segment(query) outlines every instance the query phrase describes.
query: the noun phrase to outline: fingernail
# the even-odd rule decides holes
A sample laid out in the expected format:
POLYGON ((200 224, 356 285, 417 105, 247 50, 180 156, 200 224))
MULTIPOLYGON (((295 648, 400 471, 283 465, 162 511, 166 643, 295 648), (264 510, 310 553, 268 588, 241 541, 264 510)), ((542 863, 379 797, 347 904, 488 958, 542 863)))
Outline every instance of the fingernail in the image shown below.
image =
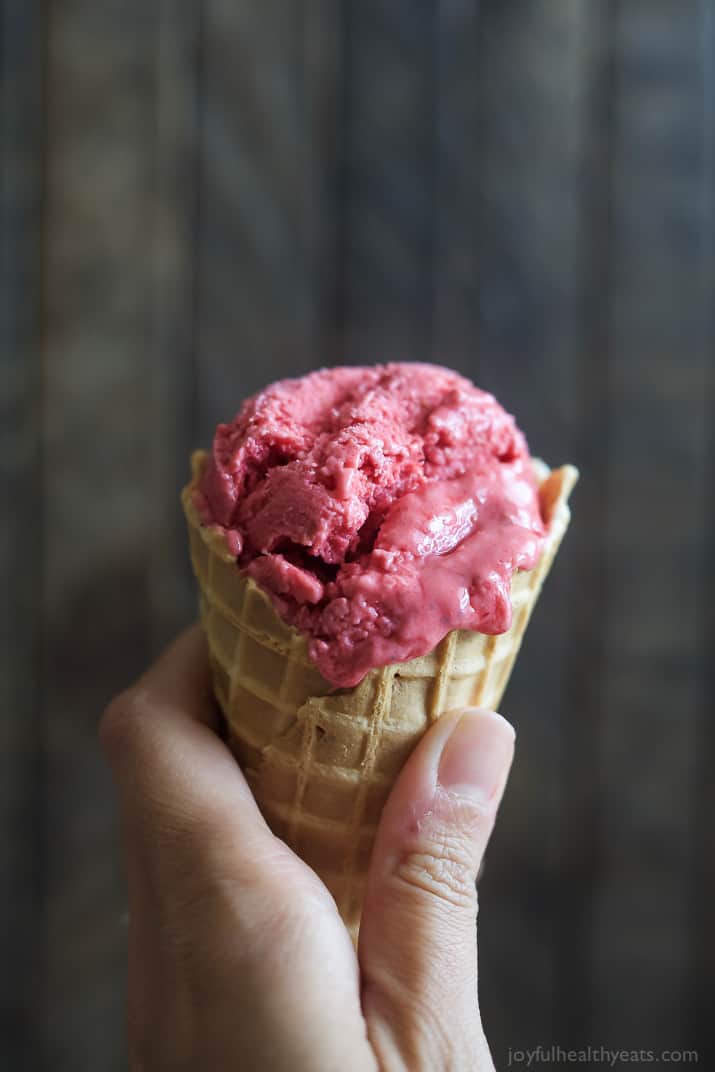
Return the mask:
POLYGON ((504 785, 512 759, 515 735, 513 727, 500 715, 482 709, 467 709, 456 723, 444 746, 438 768, 438 782, 446 789, 459 795, 468 796, 482 803, 488 802, 504 785))

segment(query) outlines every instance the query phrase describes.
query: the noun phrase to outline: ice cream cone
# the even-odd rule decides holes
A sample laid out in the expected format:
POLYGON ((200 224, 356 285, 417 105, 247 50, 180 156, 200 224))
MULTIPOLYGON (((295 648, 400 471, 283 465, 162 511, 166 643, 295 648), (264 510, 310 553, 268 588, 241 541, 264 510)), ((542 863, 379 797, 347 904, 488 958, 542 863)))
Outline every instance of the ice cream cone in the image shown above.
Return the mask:
POLYGON ((192 563, 201 592, 201 619, 208 639, 215 694, 227 722, 229 744, 244 771, 268 824, 318 873, 334 897, 340 913, 353 934, 357 931, 368 862, 381 809, 403 764, 427 726, 447 710, 471 703, 497 709, 534 605, 570 519, 567 501, 578 475, 571 465, 551 472, 537 462, 542 510, 549 527, 545 547, 536 568, 514 574, 511 590, 513 617, 511 628, 499 637, 468 631, 452 631, 429 655, 370 671, 355 689, 335 689, 311 663, 305 638, 279 618, 266 595, 253 582, 241 575, 219 529, 202 526, 193 496, 208 455, 197 451, 192 458, 193 478, 181 495, 189 530, 192 563))

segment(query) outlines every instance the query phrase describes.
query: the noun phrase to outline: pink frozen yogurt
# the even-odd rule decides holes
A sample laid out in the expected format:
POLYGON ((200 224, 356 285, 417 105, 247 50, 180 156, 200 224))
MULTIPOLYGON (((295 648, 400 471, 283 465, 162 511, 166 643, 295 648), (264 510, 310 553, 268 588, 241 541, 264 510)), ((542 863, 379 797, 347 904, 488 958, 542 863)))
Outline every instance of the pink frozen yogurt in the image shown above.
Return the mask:
POLYGON ((352 687, 372 668, 427 654, 454 628, 493 634, 505 632, 511 624, 510 583, 515 570, 533 568, 541 553, 545 531, 532 464, 524 436, 494 397, 452 371, 426 364, 389 364, 375 367, 339 367, 276 383, 246 401, 232 423, 218 425, 210 459, 195 497, 204 524, 220 526, 239 568, 267 593, 279 615, 307 637, 311 657, 325 678, 338 687, 352 687))

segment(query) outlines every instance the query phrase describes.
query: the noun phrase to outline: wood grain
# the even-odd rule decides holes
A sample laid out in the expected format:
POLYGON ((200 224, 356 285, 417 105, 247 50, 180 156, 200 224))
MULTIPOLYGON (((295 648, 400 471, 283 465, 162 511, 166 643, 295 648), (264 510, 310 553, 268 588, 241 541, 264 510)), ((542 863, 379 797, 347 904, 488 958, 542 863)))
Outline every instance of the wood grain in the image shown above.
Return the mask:
POLYGON ((199 309, 198 433, 207 443, 217 420, 231 419, 241 400, 267 381, 289 373, 298 374, 324 362, 316 313, 322 308, 327 239, 322 232, 331 228, 330 203, 324 204, 323 151, 329 168, 335 138, 323 99, 334 94, 335 61, 330 50, 333 17, 327 5, 294 4, 288 8, 279 0, 268 0, 260 5, 237 5, 230 0, 208 0, 205 11, 205 85, 203 95, 199 309), (326 33, 329 43, 320 45, 320 33, 326 33))
POLYGON ((704 535, 701 541, 700 582, 700 632, 699 663, 704 669, 699 704, 697 773, 693 782, 692 832, 693 864, 690 874, 690 955, 686 969, 691 983, 687 997, 689 1009, 689 1038, 696 1040, 702 1051, 712 1061, 715 1057, 715 1029, 709 996, 715 961, 715 920, 712 913, 715 900, 712 817, 715 812, 715 780, 712 776, 712 757, 715 753, 715 720, 713 716, 713 697, 715 693, 715 601, 711 598, 715 588, 715 560, 712 534, 715 530, 715 433, 715 277, 715 4, 704 1, 700 6, 700 45, 699 60, 702 65, 703 104, 702 113, 702 162, 700 172, 700 194, 702 269, 696 293, 701 327, 700 348, 706 367, 706 427, 707 451, 705 477, 704 535))
POLYGON ((341 139, 342 135, 341 116, 342 88, 345 78, 343 66, 344 4, 333 0, 304 0, 299 46, 300 63, 299 67, 304 119, 301 175, 303 197, 299 219, 301 255, 306 276, 304 346, 309 368, 335 364, 341 360, 342 334, 341 310, 340 229, 342 197, 341 139))
POLYGON ((702 306, 697 297, 703 276, 703 66, 699 58, 699 13, 696 5, 683 5, 674 21, 672 4, 660 1, 619 3, 614 28, 614 123, 611 166, 611 271, 609 394, 606 418, 608 473, 604 543, 606 550, 606 614, 604 622, 604 675, 599 747, 603 852, 599 865, 592 933, 593 1024, 605 1044, 676 1048, 688 1045, 690 909, 688 876, 694 865, 696 848, 690 834, 695 802, 690 788, 696 763, 704 665, 698 660, 701 568, 705 540, 707 403, 706 370, 711 357, 703 347, 702 306))
POLYGON ((485 27, 487 16, 483 16, 480 4, 448 0, 440 0, 438 28, 435 44, 435 149, 434 178, 435 186, 433 276, 433 325, 432 358, 479 381, 480 333, 479 329, 480 277, 480 186, 485 153, 482 142, 484 111, 482 87, 486 82, 484 67, 485 27))
POLYGON ((42 12, 40 3, 28 2, 21 7, 4 5, 0 9, 0 354, 4 390, 0 394, 0 426, 2 433, 0 476, 3 521, 0 527, 0 566, 3 596, 0 642, 0 836, 2 848, 0 867, 0 947, 3 951, 3 970, 0 985, 0 1051, 3 1066, 15 1068, 38 1059, 35 1014, 41 992, 42 920, 41 739, 40 684, 38 673, 40 644, 42 485, 41 458, 40 267, 42 159, 42 12))
POLYGON ((205 62, 203 7, 194 0, 162 0, 158 7, 156 70, 155 139, 153 150, 154 177, 150 210, 151 300, 149 331, 150 400, 154 431, 146 445, 149 460, 148 479, 151 491, 151 515, 148 521, 148 578, 153 649, 157 649, 195 614, 195 591, 186 551, 186 536, 177 491, 188 480, 188 457, 197 444, 196 356, 198 324, 198 286, 201 262, 197 254, 201 222, 201 157, 202 87, 205 62))
POLYGON ((79 3, 52 7, 48 27, 47 82, 47 152, 44 467, 45 594, 43 700, 45 749, 44 810, 46 927, 45 946, 46 1005, 40 1023, 46 1067, 69 1072, 124 1068, 123 1003, 125 949, 124 900, 119 881, 113 803, 108 776, 96 745, 96 727, 103 704, 148 662, 152 629, 147 552, 153 515, 153 495, 147 462, 156 416, 150 381, 153 195, 156 122, 156 11, 139 1, 116 5, 79 3))
POLYGON ((427 360, 431 355, 433 296, 435 101, 437 2, 433 0, 385 5, 377 0, 365 0, 345 6, 345 68, 343 122, 342 290, 343 354, 349 363, 372 363, 391 360, 427 360))
POLYGON ((573 417, 574 456, 581 470, 581 489, 572 532, 570 574, 563 579, 568 587, 568 632, 564 647, 565 671, 560 726, 560 778, 563 805, 560 816, 560 847, 553 867, 563 882, 555 923, 557 1036, 564 1048, 600 1044, 598 1024, 594 1023, 594 990, 591 963, 593 900, 599 877, 602 848, 601 796, 604 791, 597 757, 603 704, 604 655, 603 651, 606 590, 605 530, 607 505, 607 461, 604 449, 604 423, 608 418, 611 351, 608 321, 611 297, 611 246, 612 228, 610 184, 614 99, 612 40, 615 4, 589 5, 582 38, 588 59, 588 77, 581 121, 583 132, 579 225, 581 242, 576 303, 580 326, 577 350, 573 357, 576 390, 573 417))
MULTIPOLYGON (((598 16, 589 4, 484 3, 479 6, 479 35, 470 64, 477 107, 467 99, 471 122, 460 121, 461 92, 452 92, 446 122, 468 146, 463 200, 448 210, 455 214, 451 230, 458 233, 460 217, 468 220, 462 262, 471 263, 476 282, 468 288, 453 280, 457 249, 451 236, 444 243, 452 258, 441 281, 457 338, 474 342, 479 385, 493 391, 528 433, 532 451, 554 464, 568 460, 583 465, 579 373, 584 367, 584 297, 589 281, 583 270, 587 234, 583 226, 584 181, 592 154, 587 119, 595 86, 599 36, 598 16)), ((575 549, 586 534, 580 523, 584 501, 598 494, 590 471, 576 494, 574 523, 538 606, 502 708, 517 727, 518 746, 509 789, 481 884, 482 920, 480 951, 484 1016, 498 1067, 506 1064, 508 1048, 531 1048, 552 1038, 563 1039, 576 1008, 562 991, 560 931, 564 908, 580 891, 578 867, 588 863, 569 841, 564 815, 577 803, 567 798, 564 744, 574 713, 568 693, 568 665, 575 657, 581 669, 592 652, 571 650, 570 635, 579 607, 574 604, 573 585, 579 583, 581 600, 599 599, 576 574, 575 549)), ((571 970, 587 957, 582 945, 573 951, 571 970)), ((460 166, 459 146, 444 152, 460 166)), ((589 756, 579 755, 579 769, 588 768, 589 756)))

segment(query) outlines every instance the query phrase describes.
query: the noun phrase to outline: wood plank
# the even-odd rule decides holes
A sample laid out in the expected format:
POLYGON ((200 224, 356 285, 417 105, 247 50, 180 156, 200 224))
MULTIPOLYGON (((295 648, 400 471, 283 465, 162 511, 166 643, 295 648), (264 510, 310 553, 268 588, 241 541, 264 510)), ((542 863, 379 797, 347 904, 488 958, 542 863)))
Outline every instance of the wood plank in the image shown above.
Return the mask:
POLYGON ((585 151, 581 197, 582 233, 579 285, 582 314, 580 338, 577 342, 575 414, 576 458, 583 477, 572 541, 571 574, 565 579, 569 587, 568 638, 565 649, 566 671, 561 713, 561 783, 563 798, 559 849, 555 861, 555 879, 563 875, 563 887, 554 936, 557 957, 554 1036, 568 1049, 601 1044, 598 1023, 594 1023, 591 960, 593 900, 600 872, 602 852, 602 780, 598 757, 603 700, 606 587, 605 520, 608 476, 604 426, 612 400, 609 394, 609 316, 612 286, 610 173, 613 135, 614 90, 613 83, 613 3, 591 8, 583 37, 590 47, 590 90, 583 121, 586 128, 585 151))
POLYGON ((343 113, 343 211, 341 253, 341 296, 345 360, 354 363, 429 359, 432 347, 433 294, 436 34, 438 9, 436 1, 385 4, 377 0, 364 0, 347 5, 344 31, 346 72, 343 113))
POLYGON ((156 81, 156 133, 153 214, 153 315, 151 331, 151 402, 154 434, 150 443, 152 504, 152 516, 149 573, 153 649, 160 647, 195 614, 195 586, 188 559, 185 526, 177 492, 189 478, 189 454, 197 445, 196 362, 199 268, 197 254, 200 230, 200 140, 201 106, 200 87, 204 66, 202 5, 195 0, 160 0, 156 81))
POLYGON ((342 333, 341 312, 340 231, 342 183, 341 160, 341 104, 344 78, 342 41, 346 0, 304 0, 301 33, 301 72, 304 124, 303 182, 300 221, 302 228, 300 240, 302 255, 305 259, 306 285, 304 322, 305 348, 309 367, 331 366, 341 359, 342 333))
POLYGON ((434 242, 434 335, 432 351, 434 360, 460 371, 479 383, 479 323, 481 244, 480 189, 488 155, 482 143, 483 119, 487 106, 485 95, 487 87, 483 72, 485 36, 483 32, 489 18, 480 4, 440 0, 438 31, 436 41, 436 134, 434 242))
POLYGON ((153 6, 134 0, 120 5, 78 3, 49 9, 47 72, 46 341, 45 354, 45 656, 43 698, 45 725, 45 873, 47 908, 45 939, 46 1006, 39 1028, 44 1044, 45 1065, 61 1072, 124 1068, 123 980, 125 959, 124 900, 119 882, 113 795, 96 744, 96 725, 104 702, 144 666, 149 656, 152 624, 148 569, 153 514, 150 458, 155 424, 149 356, 152 322, 152 243, 156 93, 157 13, 153 6))
MULTIPOLYGON (((601 11, 586 3, 485 3, 479 4, 477 34, 468 5, 445 3, 442 23, 440 236, 436 271, 438 326, 434 353, 463 370, 517 415, 535 453, 554 463, 588 461, 581 426, 584 405, 579 384, 587 357, 583 356, 584 306, 588 281, 583 262, 587 238, 584 183, 592 153, 590 115, 600 59, 601 11)), ((568 797, 567 763, 576 761, 570 723, 568 667, 575 656, 583 668, 583 652, 573 652, 570 639, 576 613, 574 590, 584 542, 593 553, 593 539, 584 523, 598 495, 598 474, 591 472, 575 499, 574 522, 534 616, 502 708, 518 729, 516 762, 481 884, 480 978, 484 1021, 497 1066, 506 1067, 509 1048, 527 1048, 566 1037, 568 1020, 577 1011, 560 985, 564 965, 559 936, 565 906, 579 882, 565 819, 567 804, 578 812, 581 825, 591 823, 590 802, 568 797)), ((588 757, 577 755, 585 784, 591 779, 588 757)))
POLYGON ((42 4, 29 0, 25 5, 0 5, 0 354, 4 389, 0 396, 0 427, 2 431, 0 475, 3 521, 0 530, 0 569, 2 578, 3 610, 0 631, 0 840, 3 847, 0 868, 0 940, 4 968, 0 982, 0 1028, 3 1062, 7 1068, 35 1067, 38 1057, 34 1018, 41 989, 41 799, 40 794, 41 726, 39 702, 40 653, 37 610, 41 596, 41 473, 39 433, 40 390, 39 317, 41 269, 40 244, 42 155, 42 4))
MULTIPOLYGON (((691 984, 689 996, 692 1018, 689 1035, 699 1047, 702 1059, 715 1061, 715 1029, 709 997, 715 961, 715 921, 712 914, 715 901, 715 869, 713 865, 712 817, 715 813, 715 780, 712 776, 712 758, 715 753, 715 720, 713 716, 713 697, 715 693, 715 602, 712 597, 715 587, 715 561, 711 536, 701 541, 700 620, 700 664, 704 671, 700 701, 700 716, 698 732, 698 767, 695 778, 692 834, 694 865, 691 872, 691 984)), ((701 200, 702 248, 702 272, 700 280, 701 347, 708 373, 707 394, 709 441, 704 485, 706 497, 704 528, 705 535, 715 532, 715 439, 715 261, 715 4, 705 2, 700 5, 700 59, 703 75, 701 200)))
POLYGON ((237 5, 230 0, 209 0, 205 9, 206 82, 203 96, 199 343, 200 365, 197 386, 200 437, 208 443, 216 421, 230 419, 244 397, 281 375, 298 375, 331 359, 324 349, 330 342, 323 333, 326 289, 334 275, 331 237, 334 227, 329 180, 335 149, 334 120, 329 102, 335 99, 337 12, 329 3, 285 5, 279 0, 268 0, 260 5, 237 5))
POLYGON ((707 228, 703 194, 703 62, 699 46, 700 12, 696 3, 674 6, 665 0, 619 2, 614 29, 614 126, 610 194, 612 207, 609 402, 604 416, 608 439, 608 495, 606 503, 607 602, 603 702, 599 753, 602 818, 602 852, 595 895, 592 959, 593 1021, 605 1046, 691 1047, 690 875, 699 852, 691 836, 694 803, 692 791, 704 681, 700 644, 701 569, 711 536, 705 526, 707 414, 706 370, 713 357, 703 344, 703 318, 712 299, 702 288, 707 228))

